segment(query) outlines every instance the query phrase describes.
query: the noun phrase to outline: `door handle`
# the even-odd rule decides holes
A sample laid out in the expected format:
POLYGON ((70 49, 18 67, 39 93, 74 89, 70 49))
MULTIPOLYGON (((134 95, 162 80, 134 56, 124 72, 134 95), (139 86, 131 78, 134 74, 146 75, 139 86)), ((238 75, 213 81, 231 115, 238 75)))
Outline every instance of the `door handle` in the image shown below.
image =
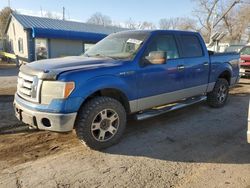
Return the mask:
POLYGON ((177 69, 180 71, 185 69, 185 66, 183 65, 179 65, 178 64, 177 69))
POLYGON ((210 64, 208 62, 204 62, 203 64, 204 66, 208 66, 210 64))

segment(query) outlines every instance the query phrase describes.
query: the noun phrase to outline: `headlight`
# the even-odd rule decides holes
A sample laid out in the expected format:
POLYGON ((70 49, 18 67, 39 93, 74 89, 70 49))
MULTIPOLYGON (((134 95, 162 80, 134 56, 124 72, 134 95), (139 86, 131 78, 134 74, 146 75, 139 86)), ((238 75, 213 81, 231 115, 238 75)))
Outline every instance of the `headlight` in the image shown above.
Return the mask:
POLYGON ((54 99, 65 99, 71 94, 75 87, 75 83, 74 82, 70 82, 52 81, 43 81, 42 85, 41 96, 41 103, 44 104, 48 104, 54 99))

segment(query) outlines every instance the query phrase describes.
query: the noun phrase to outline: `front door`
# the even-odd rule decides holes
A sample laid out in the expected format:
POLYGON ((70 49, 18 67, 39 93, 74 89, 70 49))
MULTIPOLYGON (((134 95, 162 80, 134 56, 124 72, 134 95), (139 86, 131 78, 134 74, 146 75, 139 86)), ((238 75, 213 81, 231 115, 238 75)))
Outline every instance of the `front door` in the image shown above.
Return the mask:
POLYGON ((137 77, 138 89, 138 110, 142 110, 161 105, 178 100, 182 98, 182 91, 181 91, 184 87, 184 82, 185 72, 182 68, 183 60, 179 58, 179 54, 175 38, 173 35, 167 34, 165 35, 158 35, 153 38, 149 44, 143 56, 142 61, 146 59, 150 52, 155 51, 163 51, 167 53, 167 61, 163 64, 144 64, 138 71, 137 77))

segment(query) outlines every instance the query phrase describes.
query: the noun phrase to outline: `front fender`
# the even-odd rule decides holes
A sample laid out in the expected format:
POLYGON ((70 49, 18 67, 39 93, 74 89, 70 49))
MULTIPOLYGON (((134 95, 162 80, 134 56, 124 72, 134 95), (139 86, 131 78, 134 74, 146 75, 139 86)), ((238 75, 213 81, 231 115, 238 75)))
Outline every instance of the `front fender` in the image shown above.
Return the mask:
POLYGON ((96 92, 103 89, 115 89, 121 92, 126 96, 129 101, 136 99, 137 92, 136 88, 136 84, 135 77, 125 77, 109 75, 103 75, 105 76, 100 76, 92 78, 87 80, 82 83, 76 85, 75 91, 71 94, 70 98, 81 98, 81 102, 79 103, 78 108, 80 108, 81 104, 85 101, 87 97, 96 92))

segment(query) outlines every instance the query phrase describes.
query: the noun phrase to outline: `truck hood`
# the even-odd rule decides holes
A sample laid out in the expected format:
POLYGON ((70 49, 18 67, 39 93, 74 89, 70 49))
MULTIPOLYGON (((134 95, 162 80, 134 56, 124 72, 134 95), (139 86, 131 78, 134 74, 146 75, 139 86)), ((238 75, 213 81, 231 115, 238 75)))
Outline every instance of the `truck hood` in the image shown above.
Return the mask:
POLYGON ((57 76, 61 73, 74 70, 83 69, 93 69, 105 67, 111 67, 120 65, 119 60, 114 60, 110 58, 98 58, 79 56, 75 56, 73 57, 57 58, 53 59, 49 59, 37 61, 24 65, 21 66, 20 71, 23 73, 30 75, 34 75, 38 76, 38 78, 46 80, 55 80, 57 76))

